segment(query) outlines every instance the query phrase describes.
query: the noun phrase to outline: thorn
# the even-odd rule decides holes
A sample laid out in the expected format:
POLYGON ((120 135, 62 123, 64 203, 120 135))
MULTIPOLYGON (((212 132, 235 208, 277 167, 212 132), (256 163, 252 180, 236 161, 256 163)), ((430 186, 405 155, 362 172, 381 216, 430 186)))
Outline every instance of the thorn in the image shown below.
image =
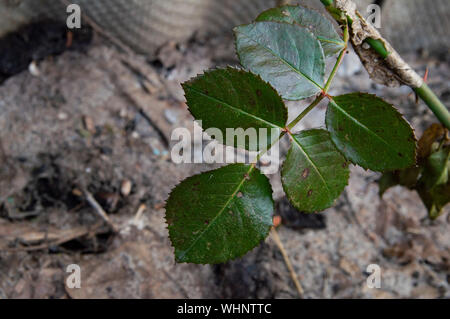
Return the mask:
POLYGON ((426 84, 427 83, 429 71, 428 67, 426 67, 425 76, 424 74, 423 80, 426 84))
POLYGON ((282 220, 281 216, 277 215, 276 214, 273 218, 273 226, 276 228, 280 226, 282 222, 282 220))
MULTIPOLYGON (((423 79, 424 83, 427 83, 428 79, 429 72, 429 68, 427 66, 426 69, 423 79)), ((419 97, 417 93, 415 93, 415 103, 418 104, 419 104, 419 97)))
POLYGON ((289 128, 287 127, 286 127, 281 131, 288 133, 289 136, 291 137, 293 135, 289 128))
POLYGON ((67 31, 67 37, 66 44, 66 48, 70 48, 72 46, 73 42, 73 32, 71 31, 67 31))
POLYGON ((325 97, 329 99, 330 100, 332 100, 332 97, 326 92, 325 91, 321 91, 320 95, 325 97))

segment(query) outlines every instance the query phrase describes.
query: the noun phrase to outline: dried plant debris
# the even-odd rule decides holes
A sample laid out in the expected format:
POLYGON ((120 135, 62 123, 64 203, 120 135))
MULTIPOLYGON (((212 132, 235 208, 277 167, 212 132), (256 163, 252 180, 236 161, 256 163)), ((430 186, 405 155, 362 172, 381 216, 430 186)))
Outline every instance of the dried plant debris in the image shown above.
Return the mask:
POLYGON ((6 35, 0 39, 0 83, 11 76, 26 70, 33 61, 40 61, 46 57, 58 55, 67 50, 84 50, 91 41, 93 33, 91 28, 87 27, 77 30, 69 30, 63 23, 51 20, 46 20, 29 24, 14 32, 6 35))

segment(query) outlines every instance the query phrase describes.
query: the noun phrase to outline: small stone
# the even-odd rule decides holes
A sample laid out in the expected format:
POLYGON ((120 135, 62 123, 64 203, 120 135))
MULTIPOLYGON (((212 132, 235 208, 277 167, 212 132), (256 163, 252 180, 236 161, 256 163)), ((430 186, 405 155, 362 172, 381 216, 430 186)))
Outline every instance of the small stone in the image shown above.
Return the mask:
POLYGON ((176 111, 170 109, 166 109, 164 112, 165 117, 167 121, 171 124, 174 124, 178 122, 178 115, 176 111))
POLYGON ((68 117, 67 113, 61 112, 58 114, 58 119, 62 121, 67 120, 68 118, 68 117))
POLYGON ((32 61, 29 65, 28 69, 31 75, 36 76, 34 77, 39 77, 40 75, 40 71, 36 62, 37 61, 32 61))
POLYGON ((152 151, 153 149, 153 153, 156 157, 157 156, 161 155, 161 153, 159 149, 157 148, 153 148, 152 151))
POLYGON ((83 195, 83 193, 81 192, 82 191, 76 188, 75 187, 72 191, 72 194, 78 197, 82 197, 83 195))
POLYGON ((355 276, 355 275, 360 273, 360 270, 358 266, 353 262, 343 257, 340 261, 339 263, 339 267, 347 273, 347 274, 355 276))
POLYGON ((130 180, 123 180, 121 186, 121 194, 126 197, 127 196, 130 194, 132 188, 132 184, 130 180))
POLYGON ((128 114, 126 109, 121 109, 119 115, 121 118, 126 118, 128 114))
POLYGON ((96 131, 95 127, 94 122, 91 118, 87 116, 83 116, 83 124, 86 130, 90 132, 92 134, 94 134, 96 131))
POLYGON ((271 163, 270 159, 266 158, 261 158, 260 160, 260 164, 262 167, 266 167, 270 166, 271 163))

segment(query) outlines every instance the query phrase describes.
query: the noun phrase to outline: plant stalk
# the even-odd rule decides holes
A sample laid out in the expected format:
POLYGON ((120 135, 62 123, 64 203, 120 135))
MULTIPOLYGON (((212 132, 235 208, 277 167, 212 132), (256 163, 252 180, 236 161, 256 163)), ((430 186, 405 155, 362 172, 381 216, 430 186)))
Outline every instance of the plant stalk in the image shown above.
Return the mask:
POLYGON ((332 70, 321 95, 316 98, 300 115, 289 124, 288 124, 287 128, 289 131, 293 129, 306 115, 320 103, 327 94, 328 91, 335 76, 336 75, 340 65, 341 65, 344 57, 346 53, 348 47, 349 35, 348 25, 345 21, 344 32, 344 38, 345 46, 341 51, 335 64, 332 70))
POLYGON ((279 236, 275 228, 276 227, 273 227, 271 232, 272 238, 279 249, 282 255, 289 272, 292 280, 294 283, 298 293, 300 299, 304 299, 304 291, 295 271, 293 267, 288 254, 285 249, 279 236))
POLYGON ((277 143, 283 138, 286 133, 287 132, 282 132, 278 138, 274 141, 273 140, 272 144, 267 147, 259 153, 258 154, 255 159, 255 160, 252 164, 252 165, 256 165, 257 163, 265 153, 266 153, 277 143))
POLYGON ((347 51, 348 46, 349 36, 348 23, 345 23, 344 30, 344 39, 345 45, 341 52, 340 53, 331 73, 324 88, 324 92, 327 93, 335 76, 336 75, 339 68, 347 51))
POLYGON ((445 126, 450 130, 450 114, 448 110, 434 93, 425 82, 420 88, 415 88, 414 90, 419 97, 424 101, 435 115, 441 122, 445 126))
POLYGON ((326 6, 331 6, 333 4, 333 0, 321 0, 322 3, 326 6))
POLYGON ((325 96, 324 95, 320 95, 295 119, 289 124, 288 124, 287 128, 288 130, 292 130, 306 115, 320 103, 325 96))
MULTIPOLYGON (((420 88, 410 86, 416 93, 426 104, 429 108, 443 125, 450 129, 450 114, 449 110, 445 107, 438 97, 433 93, 425 82, 420 88)), ((385 59, 391 54, 386 48, 382 41, 378 39, 369 38, 364 41, 382 58, 385 59)), ((335 7, 334 6, 334 0, 320 0, 327 10, 333 17, 338 22, 342 22, 343 14, 345 14, 335 7)), ((353 21, 348 15, 346 18, 348 22, 351 25, 353 21)))

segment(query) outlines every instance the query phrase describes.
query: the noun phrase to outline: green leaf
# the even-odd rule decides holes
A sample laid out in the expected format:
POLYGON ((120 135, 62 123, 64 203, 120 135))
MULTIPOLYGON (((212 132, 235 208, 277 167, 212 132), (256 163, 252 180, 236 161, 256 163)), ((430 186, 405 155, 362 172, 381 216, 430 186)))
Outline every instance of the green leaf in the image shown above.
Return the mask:
POLYGON ((332 206, 337 198, 341 194, 348 182, 349 172, 348 163, 336 148, 332 142, 328 132, 320 129, 312 129, 292 136, 292 144, 282 168, 281 174, 283 187, 291 203, 300 211, 311 212, 320 211, 332 206))
POLYGON ((258 245, 268 234, 272 225, 273 204, 271 187, 268 179, 252 166, 241 164, 233 164, 219 169, 194 176, 185 180, 172 191, 166 205, 166 218, 170 238, 175 249, 175 255, 177 262, 188 262, 201 264, 212 263, 221 263, 241 256, 258 245))
POLYGON ((438 217, 442 214, 444 208, 450 201, 450 145, 445 144, 445 130, 443 126, 439 124, 432 124, 424 133, 418 143, 418 165, 410 168, 384 173, 379 182, 380 196, 389 188, 396 185, 401 185, 417 191, 428 210, 430 218, 434 219, 438 217))
POLYGON ((256 21, 270 21, 283 22, 291 24, 296 24, 302 27, 308 28, 321 43, 324 53, 326 57, 332 56, 341 51, 345 47, 345 43, 337 33, 331 21, 318 12, 314 10, 300 6, 289 5, 270 9, 260 14, 256 19, 256 21))
POLYGON ((413 167, 401 170, 391 171, 383 173, 382 177, 378 180, 379 186, 379 193, 380 197, 391 187, 399 185, 412 189, 416 186, 420 174, 423 168, 420 167, 413 167))
POLYGON ((427 189, 431 189, 436 186, 441 185, 448 183, 449 179, 450 165, 450 146, 447 146, 430 155, 426 163, 424 171, 422 175, 421 181, 424 182, 427 189))
POLYGON ((445 146, 433 153, 432 153, 426 161, 418 189, 419 194, 421 197, 429 212, 430 218, 434 219, 440 216, 444 208, 450 201, 450 146, 445 146))
POLYGON ((236 27, 234 31, 236 39, 236 48, 242 65, 251 71, 260 75, 264 80, 269 82, 281 95, 286 100, 300 100, 316 94, 322 91, 325 69, 324 54, 320 43, 309 30, 296 25, 274 22, 257 22, 252 24, 236 27))
POLYGON ((379 196, 382 197, 385 192, 392 187, 399 185, 399 182, 396 174, 395 173, 399 171, 394 171, 392 172, 387 172, 383 173, 383 174, 378 181, 379 189, 379 196))
POLYGON ((424 132, 422 136, 419 140, 417 144, 418 148, 418 159, 420 164, 429 157, 429 156, 433 151, 434 145, 440 145, 440 141, 445 138, 446 130, 442 124, 434 123, 428 127, 424 132))
MULTIPOLYGON (((265 148, 278 138, 287 121, 287 110, 281 98, 275 90, 258 76, 245 71, 229 67, 228 68, 209 71, 183 84, 189 110, 196 120, 202 120, 202 129, 217 128, 222 132, 223 144, 236 147, 244 147, 248 150, 254 151, 265 148), (239 145, 238 141, 231 133, 227 136, 227 128, 241 128, 245 131, 252 130, 259 135, 258 129, 267 128, 267 140, 245 139, 245 145, 239 145)), ((243 138, 245 132, 241 133, 243 138)))
POLYGON ((450 183, 446 183, 448 184, 439 185, 430 190, 428 190, 423 187, 419 187, 418 192, 428 210, 430 219, 435 219, 439 217, 442 213, 445 206, 450 203, 450 183))
POLYGON ((326 124, 334 143, 346 158, 366 169, 370 169, 374 171, 386 171, 406 168, 415 164, 416 150, 416 139, 412 128, 395 108, 381 99, 373 95, 361 93, 353 93, 336 97, 329 103, 326 115, 326 124))

